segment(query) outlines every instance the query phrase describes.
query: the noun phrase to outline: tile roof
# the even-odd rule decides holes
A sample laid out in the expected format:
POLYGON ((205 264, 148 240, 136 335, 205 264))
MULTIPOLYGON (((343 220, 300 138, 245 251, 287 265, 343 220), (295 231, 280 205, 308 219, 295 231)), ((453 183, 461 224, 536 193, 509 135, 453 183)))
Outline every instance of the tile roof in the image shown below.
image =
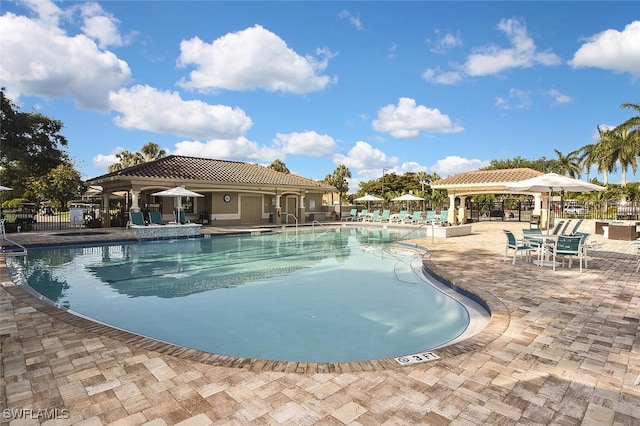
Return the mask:
POLYGON ((432 182, 431 186, 435 188, 451 186, 461 186, 474 185, 472 186, 497 184, 502 185, 508 183, 520 181, 544 174, 536 170, 528 168, 516 168, 515 169, 481 170, 468 172, 452 176, 432 182))
POLYGON ((205 158, 171 155, 163 158, 93 178, 86 181, 93 186, 118 177, 127 178, 134 178, 138 177, 147 178, 174 179, 178 180, 232 184, 247 184, 309 187, 327 189, 333 188, 321 182, 296 175, 279 172, 260 165, 233 161, 205 158))

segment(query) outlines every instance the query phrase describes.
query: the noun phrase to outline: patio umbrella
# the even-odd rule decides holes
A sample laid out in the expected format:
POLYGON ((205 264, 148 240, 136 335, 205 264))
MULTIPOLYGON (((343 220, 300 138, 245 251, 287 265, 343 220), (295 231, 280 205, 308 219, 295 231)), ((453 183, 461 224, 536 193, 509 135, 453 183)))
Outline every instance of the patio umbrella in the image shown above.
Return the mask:
POLYGON ((12 190, 12 188, 0 185, 0 191, 7 191, 12 190))
POLYGON ((424 201, 424 198, 419 197, 412 194, 413 193, 409 193, 392 199, 392 201, 401 201, 399 202, 406 201, 407 203, 407 210, 408 208, 408 202, 411 201, 424 201))
POLYGON ((204 195, 188 190, 183 186, 180 186, 150 194, 154 196, 171 197, 171 196, 176 197, 177 201, 177 208, 180 209, 182 208, 182 197, 204 197, 204 195))
POLYGON ((359 202, 365 202, 365 200, 368 204, 368 209, 370 209, 370 202, 373 201, 383 201, 383 198, 382 198, 366 193, 364 196, 354 199, 354 201, 359 202))
MULTIPOLYGON (((538 192, 549 192, 549 199, 547 203, 547 224, 550 217, 550 207, 551 195, 553 191, 578 192, 597 191, 601 191, 607 188, 584 181, 571 178, 554 173, 548 173, 536 177, 513 183, 504 187, 508 190, 538 192)), ((551 232, 549 226, 547 226, 547 233, 551 232)))

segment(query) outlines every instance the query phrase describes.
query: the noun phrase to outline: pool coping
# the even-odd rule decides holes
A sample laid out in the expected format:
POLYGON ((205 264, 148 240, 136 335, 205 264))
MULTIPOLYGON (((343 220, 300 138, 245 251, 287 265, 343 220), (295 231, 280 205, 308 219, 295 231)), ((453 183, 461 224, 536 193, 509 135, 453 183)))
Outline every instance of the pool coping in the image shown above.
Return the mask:
MULTIPOLYGON (((148 350, 182 359, 214 366, 247 369, 251 371, 267 371, 289 373, 339 373, 394 370, 407 367, 397 362, 394 357, 380 359, 343 362, 305 362, 268 360, 222 355, 183 346, 163 341, 105 324, 67 309, 40 295, 27 284, 15 282, 12 275, 12 281, 2 283, 4 289, 14 297, 26 297, 32 299, 29 305, 34 309, 46 315, 86 331, 98 334, 144 350, 148 350)), ((478 333, 461 341, 426 351, 435 353, 441 360, 474 351, 492 342, 505 333, 510 321, 510 315, 507 306, 490 292, 477 288, 471 289, 459 282, 430 258, 422 257, 423 273, 427 272, 429 277, 435 278, 441 284, 473 300, 488 309, 490 316, 489 323, 478 333)), ((63 243, 62 245, 108 244, 113 241, 86 241, 77 243, 63 243)), ((414 248, 427 249, 413 243, 414 248)), ((40 246, 54 246, 54 243, 40 246)), ((134 239, 126 242, 138 242, 134 239)))

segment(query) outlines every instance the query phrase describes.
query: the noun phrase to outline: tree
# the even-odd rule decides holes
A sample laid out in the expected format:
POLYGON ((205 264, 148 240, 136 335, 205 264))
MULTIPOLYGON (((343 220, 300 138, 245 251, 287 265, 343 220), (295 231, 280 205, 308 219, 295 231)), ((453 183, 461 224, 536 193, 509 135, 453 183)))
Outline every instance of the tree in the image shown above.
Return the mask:
POLYGON ((71 163, 66 162, 53 169, 45 176, 35 179, 30 183, 36 196, 40 201, 47 200, 51 200, 53 207, 60 209, 66 209, 68 202, 76 198, 86 190, 86 186, 83 182, 80 175, 75 169, 71 163))
POLYGON ((162 158, 166 156, 166 152, 164 149, 160 149, 159 145, 153 142, 149 142, 143 146, 140 151, 141 155, 142 155, 145 162, 150 162, 162 158))
POLYGON ((276 158, 268 167, 268 168, 279 172, 286 173, 290 173, 290 171, 285 164, 281 160, 277 159, 276 158))
POLYGON ((51 170, 64 162, 68 161, 68 157, 64 150, 68 143, 66 138, 60 133, 63 127, 62 121, 52 119, 40 113, 28 113, 20 112, 12 101, 5 96, 4 87, 0 91, 1 110, 0 115, 0 177, 5 185, 12 187, 14 194, 24 194, 27 189, 26 183, 34 179, 46 175, 51 170))
POLYGON ((345 165, 341 164, 334 170, 333 174, 326 176, 324 182, 336 188, 339 194, 339 198, 340 212, 342 211, 342 203, 344 195, 348 192, 349 188, 348 184, 347 179, 352 177, 351 172, 345 165))
POLYGON ((157 160, 166 156, 166 151, 162 149, 154 142, 148 142, 136 153, 125 150, 115 155, 119 162, 112 164, 108 167, 108 172, 112 173, 126 168, 157 160))
POLYGON ((572 178, 580 178, 581 174, 581 169, 580 162, 579 151, 574 151, 564 155, 560 150, 554 149, 555 152, 558 158, 555 160, 557 161, 560 174, 564 175, 568 175, 572 178))

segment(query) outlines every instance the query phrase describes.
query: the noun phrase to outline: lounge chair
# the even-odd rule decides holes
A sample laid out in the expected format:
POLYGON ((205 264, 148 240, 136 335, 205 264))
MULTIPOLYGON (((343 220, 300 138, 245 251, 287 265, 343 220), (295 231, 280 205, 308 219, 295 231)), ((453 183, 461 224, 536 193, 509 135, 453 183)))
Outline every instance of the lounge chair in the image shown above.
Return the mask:
POLYGON ((371 216, 368 216, 364 218, 364 221, 368 221, 373 222, 377 220, 380 216, 380 210, 375 210, 371 216))
POLYGON ((422 212, 420 211, 414 211, 411 217, 403 219, 402 223, 418 223, 418 221, 420 221, 422 216, 422 212))
POLYGON ((401 210, 395 217, 391 217, 389 221, 389 222, 394 223, 398 223, 402 222, 403 218, 404 220, 408 214, 409 213, 405 210, 401 210))
POLYGON ((354 208, 353 210, 352 208, 348 216, 343 217, 341 220, 344 221, 352 221, 356 220, 358 216, 357 213, 357 208, 354 208))
POLYGON ((144 220, 143 213, 140 211, 130 211, 129 214, 130 219, 129 222, 130 225, 145 226, 146 224, 144 220))
POLYGON ((431 220, 431 223, 442 225, 448 223, 448 210, 444 210, 439 213, 438 217, 431 220))
POLYGON ((555 226, 552 232, 553 235, 557 235, 559 234, 562 227, 564 226, 565 222, 566 221, 560 220, 555 226))
POLYGON ((430 210, 425 213, 425 217, 420 220, 420 223, 431 224, 434 219, 436 215, 436 212, 432 210, 430 210))
POLYGON ((161 213, 158 211, 150 211, 149 214, 149 219, 151 224, 158 225, 163 225, 163 221, 161 213))
POLYGON ((363 209, 358 215, 357 217, 357 221, 365 221, 368 216, 368 209, 363 209))
POLYGON ((505 248, 504 262, 508 257, 508 250, 514 250, 512 264, 514 264, 518 253, 523 253, 527 262, 531 260, 531 251, 537 251, 537 248, 525 240, 521 239, 517 239, 513 233, 508 230, 503 230, 507 238, 507 242, 505 248))
POLYGON ((572 228, 567 234, 568 235, 576 235, 576 232, 577 234, 579 228, 583 221, 584 220, 580 219, 574 224, 572 228))
POLYGON ((569 230, 569 226, 571 223, 571 219, 568 219, 562 227, 560 231, 559 230, 560 235, 571 235, 567 233, 568 228, 569 230))
POLYGON ((190 221, 186 218, 184 210, 180 209, 174 211, 174 217, 176 222, 180 224, 190 223, 190 221))
POLYGON ((389 209, 385 209, 379 217, 373 220, 376 221, 382 222, 385 221, 389 221, 390 211, 389 209))

